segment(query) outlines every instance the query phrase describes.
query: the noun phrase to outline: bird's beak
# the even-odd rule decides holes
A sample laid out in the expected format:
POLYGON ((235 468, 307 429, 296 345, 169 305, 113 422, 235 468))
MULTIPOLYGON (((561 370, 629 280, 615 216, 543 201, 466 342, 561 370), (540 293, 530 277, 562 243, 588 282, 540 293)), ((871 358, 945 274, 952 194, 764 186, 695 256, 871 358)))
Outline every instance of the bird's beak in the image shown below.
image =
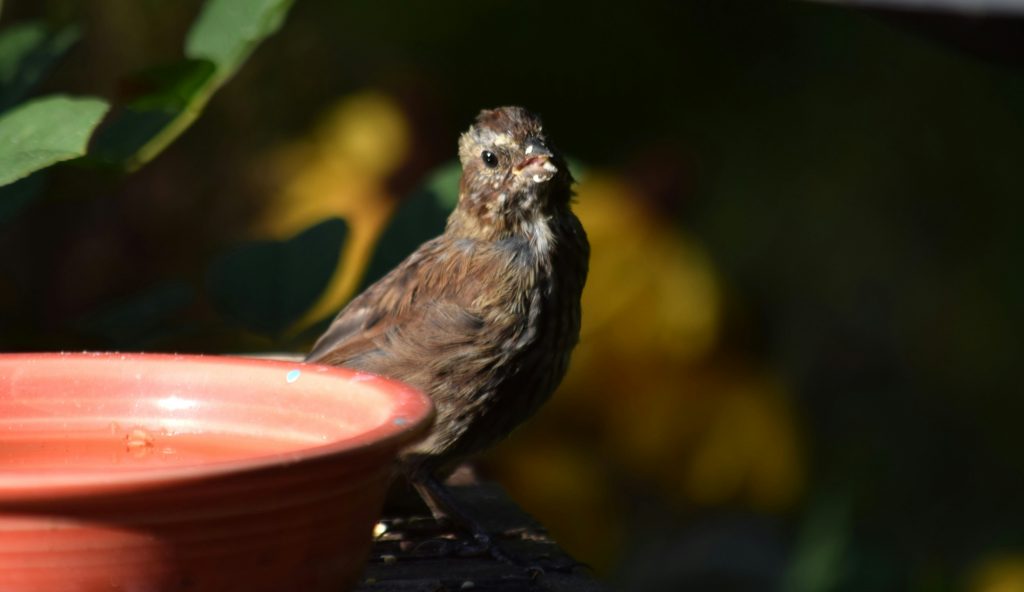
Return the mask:
POLYGON ((518 175, 526 176, 536 183, 540 183, 550 180, 558 170, 556 166, 552 161, 553 155, 551 151, 541 143, 537 141, 532 140, 527 143, 525 150, 526 158, 514 167, 514 173, 518 175))

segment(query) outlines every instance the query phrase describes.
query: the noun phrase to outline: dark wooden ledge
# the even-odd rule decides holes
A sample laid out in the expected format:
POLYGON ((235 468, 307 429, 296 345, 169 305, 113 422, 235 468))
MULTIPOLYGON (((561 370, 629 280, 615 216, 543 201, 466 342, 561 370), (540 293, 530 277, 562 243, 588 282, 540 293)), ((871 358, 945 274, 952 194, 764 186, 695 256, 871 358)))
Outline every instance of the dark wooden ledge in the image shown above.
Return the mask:
POLYGON ((606 587, 596 581, 585 566, 567 569, 574 561, 552 541, 543 527, 516 505, 497 484, 485 482, 453 487, 454 495, 480 520, 503 550, 519 559, 547 568, 541 573, 495 560, 488 555, 465 557, 449 552, 459 544, 456 532, 443 527, 427 515, 385 518, 386 532, 377 538, 361 583, 355 588, 359 592, 516 592, 522 591, 559 592, 606 592, 606 587))

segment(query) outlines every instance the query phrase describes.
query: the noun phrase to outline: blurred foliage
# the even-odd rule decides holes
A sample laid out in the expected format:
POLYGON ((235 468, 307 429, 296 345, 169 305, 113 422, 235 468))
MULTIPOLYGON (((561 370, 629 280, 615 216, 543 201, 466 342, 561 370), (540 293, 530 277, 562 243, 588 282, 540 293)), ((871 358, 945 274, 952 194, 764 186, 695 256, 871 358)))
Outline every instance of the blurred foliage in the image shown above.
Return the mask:
MULTIPOLYGON (((365 91, 345 98, 328 111, 310 138, 280 148, 271 157, 271 167, 287 180, 267 205, 260 226, 267 235, 276 237, 297 231, 327 217, 339 217, 348 221, 352 231, 327 286, 316 303, 289 328, 289 335, 301 334, 311 328, 314 333, 323 329, 322 322, 340 308, 352 294, 364 272, 372 248, 385 249, 393 239, 376 240, 392 211, 395 201, 387 186, 387 180, 407 157, 410 141, 409 125, 396 102, 381 92, 365 91)), ((437 229, 425 224, 404 235, 412 238, 437 229)), ((395 217, 390 228, 402 226, 395 217)))
POLYGON ((215 76, 216 66, 208 60, 183 60, 173 64, 153 68, 134 74, 125 84, 143 94, 130 101, 100 133, 90 154, 91 159, 107 165, 133 170, 156 155, 197 116, 215 76))
POLYGON ((133 170, 152 159, 194 122, 215 90, 237 70, 261 40, 277 31, 293 0, 208 0, 187 34, 184 48, 186 59, 140 72, 130 79, 126 86, 131 89, 132 99, 98 139, 95 158, 102 162, 133 170))
POLYGON ((39 22, 28 22, 14 25, 0 32, 0 112, 10 108, 36 87, 58 59, 79 39, 80 33, 77 27, 70 27, 54 30, 39 22))
MULTIPOLYGON (((157 155, 196 119, 213 92, 234 73, 261 40, 279 29, 292 0, 267 0, 257 3, 247 0, 208 0, 190 30, 185 45, 186 60, 149 69, 128 78, 125 83, 130 100, 103 129, 90 156, 98 162, 134 170, 157 155)), ((6 139, 0 150, 0 187, 56 163, 85 155, 87 141, 109 107, 106 101, 93 98, 44 97, 14 108, 16 101, 31 91, 53 64, 79 37, 78 26, 52 29, 42 22, 29 22, 16 25, 0 33, 0 136, 6 139)))
POLYGON ((277 31, 281 26, 293 0, 210 0, 204 3, 202 11, 189 31, 185 45, 185 56, 194 59, 206 59, 215 64, 218 82, 223 82, 235 72, 263 39, 277 31))
POLYGON ((221 255, 212 262, 207 279, 207 291, 216 310, 225 318, 239 323, 248 330, 275 336, 280 335, 306 311, 323 291, 335 268, 347 234, 347 223, 339 218, 330 218, 306 230, 288 241, 257 241, 237 247, 221 255))
POLYGON ((1024 556, 1014 555, 992 557, 979 566, 971 578, 969 590, 973 592, 1016 592, 1024 589, 1024 556))
POLYGON ((15 216, 20 209, 26 205, 41 192, 45 183, 45 176, 41 173, 36 173, 0 188, 0 225, 15 216))
POLYGON ((543 114, 552 135, 580 163, 577 208, 593 243, 592 271, 584 297, 584 332, 564 386, 548 406, 481 463, 580 558, 631 590, 1020 590, 1024 547, 1024 441, 1018 360, 1024 326, 1019 155, 1024 153, 1024 98, 1019 35, 988 37, 989 26, 1018 31, 1020 22, 857 11, 822 4, 642 1, 625 10, 611 3, 303 2, 180 1, 98 2, 8 0, 0 29, 0 119, 53 94, 110 97, 114 106, 82 164, 152 162, 129 176, 91 166, 50 166, 0 189, 0 277, 0 336, 6 349, 106 348, 220 352, 305 348, 349 297, 442 227, 456 194, 456 136, 482 107, 519 102, 543 114))

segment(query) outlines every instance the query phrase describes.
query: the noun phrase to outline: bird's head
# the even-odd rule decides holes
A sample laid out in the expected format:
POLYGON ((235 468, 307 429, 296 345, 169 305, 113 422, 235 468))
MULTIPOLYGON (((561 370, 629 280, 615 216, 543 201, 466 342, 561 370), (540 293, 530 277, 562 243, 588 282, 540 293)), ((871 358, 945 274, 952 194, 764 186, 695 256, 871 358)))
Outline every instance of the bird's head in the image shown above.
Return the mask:
POLYGON ((502 107, 482 111, 468 131, 460 137, 459 154, 463 169, 457 214, 467 219, 465 223, 479 226, 502 233, 513 232, 524 223, 529 223, 539 216, 551 216, 560 208, 567 208, 571 197, 571 185, 573 181, 564 158, 553 148, 544 134, 541 119, 520 107, 502 107))

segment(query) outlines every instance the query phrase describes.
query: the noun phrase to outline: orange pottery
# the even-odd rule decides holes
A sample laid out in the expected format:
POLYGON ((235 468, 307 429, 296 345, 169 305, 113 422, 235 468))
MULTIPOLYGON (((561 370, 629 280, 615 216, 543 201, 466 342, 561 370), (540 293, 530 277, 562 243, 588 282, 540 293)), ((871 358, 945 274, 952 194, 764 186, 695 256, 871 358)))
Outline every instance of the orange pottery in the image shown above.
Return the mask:
POLYGON ((231 592, 342 591, 355 583, 368 554, 397 451, 425 433, 434 412, 428 398, 410 387, 372 375, 317 365, 228 357, 88 354, 0 354, 0 592, 231 592))

